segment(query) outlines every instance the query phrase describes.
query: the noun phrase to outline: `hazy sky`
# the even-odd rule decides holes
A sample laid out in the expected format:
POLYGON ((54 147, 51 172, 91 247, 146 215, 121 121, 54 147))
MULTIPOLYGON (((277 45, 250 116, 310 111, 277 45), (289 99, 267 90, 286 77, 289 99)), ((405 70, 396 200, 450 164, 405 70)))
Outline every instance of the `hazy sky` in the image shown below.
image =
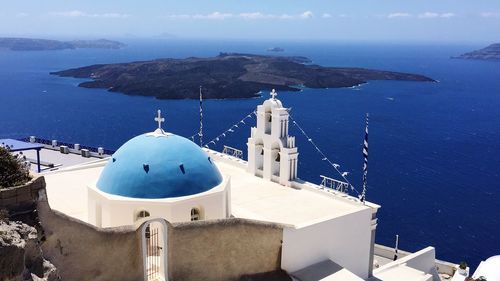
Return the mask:
POLYGON ((182 0, 177 1, 161 0, 142 1, 134 0, 109 1, 97 0, 17 0, 15 1, 2 1, 0 12, 0 36, 14 36, 63 37, 77 38, 88 37, 119 37, 126 36, 149 37, 166 33, 181 37, 228 38, 322 39, 326 40, 427 41, 495 42, 500 40, 500 0, 327 0, 322 1, 266 0, 223 0, 219 1, 197 0, 182 0))

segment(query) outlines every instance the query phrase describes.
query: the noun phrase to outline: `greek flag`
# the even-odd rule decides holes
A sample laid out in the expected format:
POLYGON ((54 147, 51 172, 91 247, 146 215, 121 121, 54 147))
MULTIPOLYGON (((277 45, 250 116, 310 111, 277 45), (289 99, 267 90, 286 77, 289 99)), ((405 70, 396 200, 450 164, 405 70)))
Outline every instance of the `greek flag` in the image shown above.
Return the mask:
POLYGON ((360 197, 360 199, 363 203, 365 201, 366 189, 367 184, 368 162, 368 129, 369 115, 367 112, 366 117, 365 138, 364 137, 363 151, 362 151, 364 159, 363 170, 363 188, 362 193, 360 197))
POLYGON ((203 113, 202 100, 203 102, 202 93, 202 86, 200 86, 200 90, 199 94, 200 102, 199 108, 200 112, 200 126, 198 136, 199 134, 199 139, 200 147, 204 146, 203 145, 203 113))

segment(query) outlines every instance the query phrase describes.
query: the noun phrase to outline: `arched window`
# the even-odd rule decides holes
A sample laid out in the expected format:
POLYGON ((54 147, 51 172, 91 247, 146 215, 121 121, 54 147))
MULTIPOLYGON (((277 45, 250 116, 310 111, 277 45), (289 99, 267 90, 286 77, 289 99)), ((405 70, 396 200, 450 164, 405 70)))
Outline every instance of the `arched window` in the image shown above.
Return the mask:
POLYGON ((202 217, 199 209, 197 208, 192 208, 191 211, 191 221, 197 221, 202 219, 202 217))
POLYGON ((136 219, 138 220, 143 218, 151 216, 150 215, 150 213, 149 212, 145 210, 142 210, 138 212, 137 215, 136 219))
POLYGON ((270 109, 269 107, 269 112, 267 109, 265 112, 265 134, 271 134, 272 124, 272 114, 270 109))

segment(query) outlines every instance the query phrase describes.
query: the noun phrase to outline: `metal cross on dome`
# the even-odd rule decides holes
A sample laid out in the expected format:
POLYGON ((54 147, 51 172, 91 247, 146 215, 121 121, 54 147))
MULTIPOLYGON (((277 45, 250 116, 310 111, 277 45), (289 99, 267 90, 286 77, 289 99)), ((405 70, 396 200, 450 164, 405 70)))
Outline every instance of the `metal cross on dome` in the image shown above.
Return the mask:
POLYGON ((277 91, 276 93, 275 89, 272 89, 271 93, 270 94, 273 100, 275 100, 277 95, 277 91))
POLYGON ((158 129, 162 130, 161 125, 165 120, 162 116, 161 118, 161 110, 158 110, 157 113, 157 118, 156 116, 154 120, 157 122, 158 122, 158 129))

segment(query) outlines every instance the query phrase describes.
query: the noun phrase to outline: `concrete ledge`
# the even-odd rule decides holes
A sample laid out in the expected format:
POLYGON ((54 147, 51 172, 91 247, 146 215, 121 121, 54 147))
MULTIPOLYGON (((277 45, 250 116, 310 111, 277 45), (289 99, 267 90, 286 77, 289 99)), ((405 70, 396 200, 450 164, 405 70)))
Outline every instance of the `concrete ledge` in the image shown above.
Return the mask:
POLYGON ((443 274, 449 274, 447 275, 453 276, 455 272, 459 265, 453 263, 440 260, 435 260, 436 266, 438 273, 443 274))
MULTIPOLYGON (((438 273, 443 274, 447 274, 451 276, 453 275, 458 265, 453 263, 439 260, 435 258, 435 263, 438 273)), ((394 256, 394 248, 393 248, 378 244, 375 244, 374 251, 375 256, 378 256, 392 260, 394 256)), ((398 258, 400 259, 412 254, 413 253, 398 249, 398 258)))
MULTIPOLYGON (((392 260, 394 256, 394 248, 378 244, 375 244, 374 247, 374 255, 379 256, 392 260)), ((409 255, 412 253, 402 250, 398 249, 398 257, 399 259, 409 255)))
POLYGON ((31 207, 37 199, 39 190, 44 189, 46 184, 43 176, 33 174, 31 180, 27 183, 23 185, 2 189, 0 191, 0 208, 5 208, 11 211, 22 211, 26 209, 31 207))
POLYGON ((176 229, 189 229, 198 228, 204 226, 218 225, 223 226, 228 226, 235 225, 244 224, 248 225, 261 226, 274 229, 282 229, 287 226, 276 223, 266 222, 254 220, 239 218, 231 218, 227 219, 205 220, 191 222, 187 222, 171 223, 172 227, 176 229))
POLYGON ((326 281, 347 281, 345 280, 354 281, 362 281, 364 280, 331 260, 327 260, 319 263, 314 264, 291 274, 292 276, 301 281, 315 281, 319 280, 326 281))
POLYGON ((380 274, 394 269, 395 270, 401 266, 405 266, 409 268, 414 269, 428 275, 432 276, 433 280, 440 280, 438 273, 436 269, 435 258, 435 249, 432 247, 426 247, 426 248, 398 259, 382 266, 374 271, 373 274, 376 278, 380 274))

